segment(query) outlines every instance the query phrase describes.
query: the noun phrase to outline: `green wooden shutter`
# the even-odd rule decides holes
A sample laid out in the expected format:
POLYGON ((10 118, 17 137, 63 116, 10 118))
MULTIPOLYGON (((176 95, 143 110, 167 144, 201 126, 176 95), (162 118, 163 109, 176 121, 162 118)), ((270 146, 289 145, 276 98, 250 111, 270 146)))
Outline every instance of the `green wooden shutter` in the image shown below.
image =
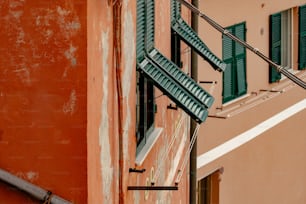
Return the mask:
POLYGON ((206 108, 210 108, 213 103, 214 99, 210 94, 205 91, 191 78, 187 75, 181 70, 171 61, 169 60, 156 49, 154 49, 150 52, 148 57, 162 69, 174 80, 179 84, 187 91, 191 94, 202 103, 204 104, 206 108))
POLYGON ((140 62, 144 59, 145 51, 145 42, 146 34, 145 36, 146 30, 146 16, 145 9, 146 11, 145 4, 145 0, 138 0, 137 3, 137 25, 136 44, 136 51, 137 61, 140 62))
MULTIPOLYGON (((281 63, 281 13, 276 13, 278 14, 271 15, 270 18, 270 56, 272 61, 280 65, 281 63)), ((269 82, 272 83, 280 80, 281 78, 281 74, 274 69, 275 68, 270 67, 269 76, 269 82)))
MULTIPOLYGON (((244 95, 247 91, 246 72, 246 51, 245 47, 239 44, 240 43, 235 43, 235 51, 236 71, 236 80, 237 84, 236 89, 237 96, 239 96, 244 95)), ((235 26, 235 36, 244 41, 246 40, 245 37, 245 23, 242 23, 235 26)))
MULTIPOLYGON (((143 74, 148 78, 153 81, 154 84, 180 107, 194 119, 199 123, 203 122, 208 116, 208 112, 206 108, 194 95, 189 93, 186 89, 164 71, 160 66, 155 63, 149 58, 145 58, 142 62, 138 64, 142 74, 143 74)), ((190 77, 189 80, 193 80, 190 77)))
MULTIPOLYGON (((234 83, 234 77, 233 73, 234 67, 234 63, 233 48, 234 50, 233 43, 234 43, 229 37, 225 36, 223 36, 223 44, 222 49, 223 59, 226 64, 226 68, 224 72, 223 73, 223 94, 222 92, 223 99, 223 103, 227 102, 234 98, 235 86, 233 83, 234 83)), ((232 28, 228 28, 228 29, 231 33, 233 30, 232 28)))
POLYGON ((306 69, 306 5, 305 5, 299 8, 299 68, 300 70, 305 69, 306 69))
POLYGON ((176 20, 182 16, 180 14, 181 10, 181 4, 176 0, 171 0, 171 22, 175 21, 176 20))
POLYGON ((214 54, 213 54, 192 28, 181 18, 175 21, 172 25, 172 29, 179 35, 182 40, 192 48, 202 57, 209 63, 210 63, 213 68, 219 71, 224 71, 226 66, 226 64, 214 54))
POLYGON ((146 50, 149 51, 153 49, 154 48, 154 44, 155 28, 154 30, 155 24, 155 4, 154 6, 155 1, 153 0, 146 0, 146 50))

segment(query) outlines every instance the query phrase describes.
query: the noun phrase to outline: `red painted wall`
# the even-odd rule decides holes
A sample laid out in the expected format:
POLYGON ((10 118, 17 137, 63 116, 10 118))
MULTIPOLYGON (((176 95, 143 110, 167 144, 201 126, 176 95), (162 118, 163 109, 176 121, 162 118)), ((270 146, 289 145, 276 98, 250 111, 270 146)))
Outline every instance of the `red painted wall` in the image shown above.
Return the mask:
MULTIPOLYGON (((86 70, 87 59, 86 54, 86 1, 64 0, 27 1, 21 0, 8 1, 4 0, 0 5, 0 99, 0 167, 16 175, 53 192, 62 197, 75 203, 87 203, 87 177, 86 128, 87 75, 86 70)), ((0 182, 0 203, 35 203, 26 196, 0 182)))

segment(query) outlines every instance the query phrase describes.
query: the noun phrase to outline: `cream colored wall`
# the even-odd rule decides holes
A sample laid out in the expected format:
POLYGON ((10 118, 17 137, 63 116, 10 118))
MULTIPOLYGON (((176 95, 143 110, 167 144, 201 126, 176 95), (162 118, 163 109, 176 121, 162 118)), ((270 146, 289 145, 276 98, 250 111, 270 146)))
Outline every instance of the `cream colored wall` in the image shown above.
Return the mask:
MULTIPOLYGON (((306 113, 306 108, 266 131, 260 134, 254 139, 250 141, 205 165, 198 168, 198 180, 217 168, 224 167, 224 172, 221 177, 220 188, 220 204, 228 204, 247 204, 306 203, 306 175, 305 171, 306 147, 305 139, 306 131, 305 123, 306 113)), ((198 141, 198 156, 202 155, 244 132, 290 107, 304 99, 306 95, 305 90, 295 85, 287 79, 282 80, 278 83, 268 84, 269 74, 268 64, 252 53, 247 51, 247 73, 248 93, 245 97, 222 106, 222 74, 213 70, 206 62, 199 58, 199 80, 212 81, 217 81, 216 86, 204 85, 202 86, 213 95, 216 100, 210 111, 210 115, 219 117, 211 117, 201 126, 198 141), (277 90, 281 92, 264 92, 260 89, 277 90)), ((205 1, 200 1, 200 9, 207 15, 225 27, 245 21, 247 30, 246 35, 247 42, 269 57, 269 15, 291 8, 296 12, 297 6, 305 4, 305 1, 227 1, 205 1)), ((200 20, 200 36, 212 51, 222 59, 222 40, 221 35, 202 20, 200 20)), ((293 59, 295 64, 297 59, 297 43, 295 39, 294 44, 293 59)), ((306 82, 306 76, 305 71, 301 71, 296 74, 306 82)), ((294 35, 298 25, 294 24, 294 35)))

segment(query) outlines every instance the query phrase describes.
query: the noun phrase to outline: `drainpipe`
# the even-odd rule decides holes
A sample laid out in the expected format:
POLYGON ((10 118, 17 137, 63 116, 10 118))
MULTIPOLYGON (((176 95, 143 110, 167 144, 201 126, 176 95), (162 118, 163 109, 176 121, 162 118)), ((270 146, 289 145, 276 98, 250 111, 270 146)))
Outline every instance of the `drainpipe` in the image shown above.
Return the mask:
POLYGON ((123 204, 125 199, 124 178, 124 167, 123 134, 123 106, 122 79, 122 55, 121 51, 122 33, 121 29, 122 21, 121 23, 122 15, 122 0, 113 0, 113 36, 114 34, 113 43, 114 49, 113 53, 114 57, 114 65, 116 72, 116 87, 117 91, 118 109, 118 134, 119 168, 118 176, 119 182, 118 180, 119 188, 119 204, 123 204))
MULTIPOLYGON (((197 198, 197 139, 196 139, 190 154, 190 181, 189 198, 190 204, 196 204, 197 198)), ((198 68, 197 70, 198 65, 198 61, 197 56, 198 56, 194 50, 192 50, 191 55, 191 78, 193 78, 196 82, 198 78, 198 68)), ((198 16, 194 13, 192 11, 191 26, 196 33, 198 33, 198 16)), ((191 140, 197 124, 194 120, 191 120, 190 129, 190 140, 191 140)), ((192 2, 191 2, 194 6, 198 8, 198 0, 192 0, 192 2)))
POLYGON ((8 172, 1 169, 0 170, 0 181, 2 181, 13 186, 37 199, 46 203, 59 204, 72 204, 72 202, 63 199, 58 196, 55 195, 51 192, 41 188, 42 187, 37 186, 22 179, 8 172))

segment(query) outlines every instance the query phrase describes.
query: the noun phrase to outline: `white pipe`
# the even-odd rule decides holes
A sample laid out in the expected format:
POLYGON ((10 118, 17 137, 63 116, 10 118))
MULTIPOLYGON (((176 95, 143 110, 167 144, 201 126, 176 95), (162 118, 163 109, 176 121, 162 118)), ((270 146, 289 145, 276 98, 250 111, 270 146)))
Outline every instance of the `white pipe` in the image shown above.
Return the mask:
MULTIPOLYGON (((1 180, 29 194, 35 198, 39 200, 43 201, 49 197, 50 192, 46 190, 24 180, 8 172, 1 169, 0 170, 0 180, 1 180)), ((73 204, 69 201, 67 201, 57 196, 52 194, 50 197, 50 202, 53 204, 73 204)))

